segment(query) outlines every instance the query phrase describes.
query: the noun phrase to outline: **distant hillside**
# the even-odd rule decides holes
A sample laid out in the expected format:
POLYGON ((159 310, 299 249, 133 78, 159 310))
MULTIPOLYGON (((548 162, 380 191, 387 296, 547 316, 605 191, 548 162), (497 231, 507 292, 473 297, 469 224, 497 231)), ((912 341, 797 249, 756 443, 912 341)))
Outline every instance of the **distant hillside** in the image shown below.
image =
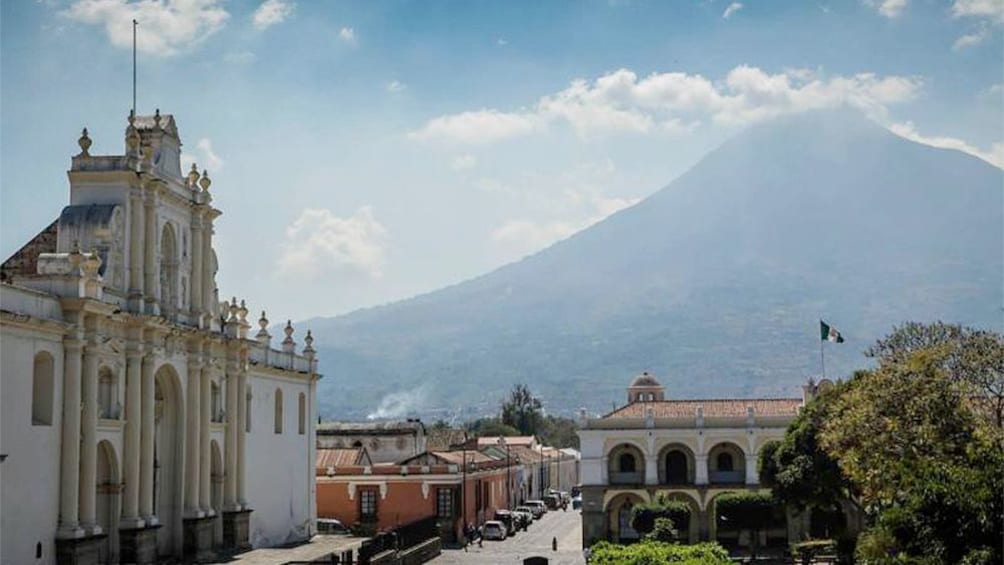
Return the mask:
POLYGON ((724 144, 679 178, 649 198, 537 254, 473 280, 404 301, 312 322, 324 373, 319 396, 322 414, 342 418, 362 418, 380 406, 430 417, 462 409, 470 413, 491 411, 512 383, 525 382, 545 399, 550 412, 572 412, 580 406, 603 411, 622 399, 628 379, 644 369, 657 373, 672 397, 798 395, 800 382, 819 371, 818 318, 825 318, 845 334, 846 344, 827 344, 827 375, 840 377, 865 364, 861 350, 901 321, 939 319, 999 329, 1002 315, 1004 172, 967 154, 912 143, 849 111, 800 115, 755 127, 724 144))

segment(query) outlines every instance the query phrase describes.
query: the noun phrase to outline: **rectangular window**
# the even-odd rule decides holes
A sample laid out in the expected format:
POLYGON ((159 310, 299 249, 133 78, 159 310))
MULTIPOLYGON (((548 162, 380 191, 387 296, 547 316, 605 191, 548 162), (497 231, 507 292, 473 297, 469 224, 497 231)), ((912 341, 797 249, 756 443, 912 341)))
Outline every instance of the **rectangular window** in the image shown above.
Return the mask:
POLYGON ((377 511, 377 490, 365 489, 360 491, 359 499, 360 511, 360 519, 365 522, 369 522, 376 521, 377 511))
POLYGON ((437 517, 442 518, 451 518, 454 513, 454 492, 452 488, 437 488, 437 517))

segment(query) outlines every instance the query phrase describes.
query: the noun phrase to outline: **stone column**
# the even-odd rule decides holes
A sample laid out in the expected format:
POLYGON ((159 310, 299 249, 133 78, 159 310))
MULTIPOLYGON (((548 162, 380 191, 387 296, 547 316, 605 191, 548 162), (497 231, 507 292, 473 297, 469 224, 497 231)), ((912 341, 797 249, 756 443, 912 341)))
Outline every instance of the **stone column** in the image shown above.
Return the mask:
POLYGON ((647 454, 645 457, 645 478, 644 483, 647 485, 658 485, 658 455, 651 455, 647 454))
POLYGON ((745 483, 748 485, 759 485, 759 477, 757 471, 757 452, 748 452, 744 453, 745 463, 745 483))
POLYGON ((130 248, 129 263, 130 282, 129 287, 130 298, 133 302, 133 310, 137 312, 143 312, 144 276, 144 207, 141 187, 134 187, 130 193, 130 239, 129 244, 130 248))
POLYGON ((144 288, 147 313, 158 314, 157 301, 159 297, 158 262, 156 254, 157 225, 156 218, 156 212, 157 200, 156 189, 152 187, 148 189, 145 205, 144 271, 145 279, 144 288))
POLYGON ((238 510, 236 481, 237 469, 237 448, 236 441, 237 437, 236 430, 238 424, 237 419, 237 366, 236 361, 229 361, 226 368, 226 409, 227 421, 225 434, 224 457, 225 455, 224 508, 229 511, 238 510))
POLYGON ((81 445, 79 487, 80 523, 92 535, 101 534, 101 529, 96 520, 96 470, 97 440, 96 436, 98 404, 98 384, 97 380, 98 356, 96 346, 88 344, 84 349, 82 379, 82 395, 83 407, 81 417, 81 445))
POLYGON ((155 385, 154 372, 156 359, 152 353, 148 353, 143 359, 141 377, 141 412, 140 467, 140 486, 139 507, 140 515, 146 521, 147 525, 155 525, 159 523, 156 517, 153 502, 155 411, 155 385))
POLYGON ((208 363, 209 358, 205 357, 201 371, 200 428, 199 448, 200 452, 199 504, 205 515, 210 516, 214 514, 211 502, 211 460, 210 441, 211 399, 211 369, 208 363))
POLYGON ((203 238, 202 236, 203 248, 202 258, 203 266, 202 272, 203 294, 203 311, 210 313, 215 309, 214 276, 212 261, 212 245, 213 227, 211 217, 207 215, 203 224, 203 238))
POLYGON ((246 421, 248 408, 246 403, 247 377, 246 369, 242 367, 238 374, 237 383, 237 443, 236 466, 237 470, 236 481, 237 501, 243 509, 247 507, 245 488, 246 450, 246 421))
POLYGON ((190 282, 191 295, 189 301, 192 317, 197 326, 201 327, 202 318, 200 314, 204 311, 205 304, 202 297, 204 288, 203 277, 203 235, 201 211, 197 208, 192 216, 191 235, 191 256, 192 272, 190 282))
POLYGON ((201 440, 200 427, 201 410, 200 406, 201 384, 201 347, 196 346, 194 351, 189 354, 188 363, 186 422, 185 446, 186 450, 184 500, 184 512, 186 517, 203 517, 199 504, 199 495, 201 440))
POLYGON ((706 454, 702 454, 695 457, 696 462, 695 469, 695 485, 708 485, 708 458, 706 454))
POLYGON ((83 532, 78 525, 78 516, 80 440, 80 402, 81 354, 82 344, 80 340, 69 338, 64 341, 64 365, 62 421, 60 503, 60 524, 57 536, 64 539, 81 537, 83 532))
POLYGON ((141 422, 141 377, 142 351, 138 343, 130 343, 127 347, 126 388, 126 418, 123 459, 124 471, 124 492, 122 510, 122 527, 131 528, 141 527, 143 523, 139 516, 139 493, 141 448, 140 450, 141 422))

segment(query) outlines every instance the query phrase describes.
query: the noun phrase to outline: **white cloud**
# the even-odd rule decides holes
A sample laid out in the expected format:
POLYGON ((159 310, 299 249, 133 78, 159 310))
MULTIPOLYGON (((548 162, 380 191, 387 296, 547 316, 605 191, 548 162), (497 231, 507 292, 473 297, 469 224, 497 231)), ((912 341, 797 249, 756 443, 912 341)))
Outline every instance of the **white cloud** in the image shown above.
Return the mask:
POLYGON ((431 120, 420 130, 408 134, 414 139, 434 139, 441 138, 470 143, 490 142, 531 133, 542 125, 534 114, 508 113, 493 110, 483 109, 476 111, 471 111, 438 117, 431 120))
POLYGON ((505 46, 509 43, 506 39, 502 38, 498 38, 496 42, 497 46, 505 46))
POLYGON ((195 46, 222 28, 229 17, 220 0, 176 0, 128 2, 124 0, 78 0, 61 13, 72 20, 87 24, 103 26, 112 45, 119 48, 131 49, 133 37, 133 20, 138 20, 137 49, 144 53, 157 56, 172 56, 195 46))
POLYGON ((201 138, 196 142, 197 155, 183 153, 180 158, 183 168, 186 173, 191 163, 196 163, 200 170, 207 169, 211 172, 221 170, 224 165, 224 160, 216 154, 213 149, 211 140, 207 138, 201 138))
POLYGON ((265 0, 255 11, 252 16, 253 26, 259 30, 264 30, 276 24, 279 24, 292 15, 295 9, 295 4, 287 0, 265 0))
POLYGON ((952 16, 956 18, 979 18, 992 20, 998 23, 1004 23, 1004 0, 955 0, 951 9, 952 16))
POLYGON ((284 276, 309 279, 332 274, 358 274, 373 278, 381 278, 386 261, 387 229, 376 220, 370 207, 364 205, 351 216, 344 218, 336 216, 328 209, 304 209, 301 214, 286 230, 283 252, 278 262, 279 273, 284 276))
POLYGON ((397 80, 393 80, 387 84, 386 87, 387 92, 394 93, 398 93, 403 91, 406 89, 406 85, 397 80))
POLYGON ((344 27, 340 29, 338 36, 341 40, 346 43, 350 45, 355 46, 357 42, 356 35, 352 27, 344 27))
POLYGON ((691 131, 707 119, 720 124, 739 125, 808 110, 849 106, 860 109, 874 117, 884 118, 887 106, 913 99, 921 87, 921 81, 915 77, 891 76, 881 77, 871 73, 826 77, 821 72, 802 69, 770 74, 758 68, 743 65, 734 68, 720 81, 714 82, 702 76, 676 72, 655 74, 640 78, 627 68, 614 71, 590 81, 578 78, 562 91, 541 97, 533 108, 510 112, 485 109, 435 117, 409 136, 416 139, 443 139, 469 143, 490 142, 542 131, 552 122, 566 123, 581 137, 619 132, 649 133, 656 132, 680 133, 691 131))
POLYGON ((953 44, 952 49, 956 51, 981 44, 990 37, 990 31, 988 27, 984 25, 979 27, 971 33, 959 37, 953 44))
POLYGON ((464 154, 453 159, 451 163, 451 169, 458 171, 473 169, 477 164, 477 159, 474 155, 468 154, 464 154))
POLYGON ((958 150, 979 158, 1000 168, 1004 168, 1004 142, 994 143, 989 150, 982 150, 961 139, 944 136, 925 136, 919 133, 912 122, 908 121, 904 123, 893 124, 889 126, 890 131, 900 136, 913 141, 934 147, 958 150))
POLYGON ((864 0, 866 4, 876 9, 878 13, 887 18, 894 19, 899 17, 908 5, 908 0, 864 0))
POLYGON ((727 6, 722 14, 722 18, 728 19, 734 14, 743 8, 745 6, 741 3, 737 2, 733 2, 727 6))

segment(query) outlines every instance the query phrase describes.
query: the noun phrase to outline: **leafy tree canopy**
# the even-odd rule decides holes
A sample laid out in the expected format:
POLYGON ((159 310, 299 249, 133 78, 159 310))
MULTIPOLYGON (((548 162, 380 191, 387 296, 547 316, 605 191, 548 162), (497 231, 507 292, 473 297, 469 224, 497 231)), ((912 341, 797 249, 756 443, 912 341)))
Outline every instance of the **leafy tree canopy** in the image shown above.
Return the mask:
POLYGON ((685 565, 732 565, 728 553, 724 548, 716 543, 702 543, 691 545, 681 545, 673 543, 666 543, 650 540, 645 540, 631 545, 619 545, 604 541, 599 542, 591 547, 590 565, 662 565, 668 563, 677 563, 685 565))

